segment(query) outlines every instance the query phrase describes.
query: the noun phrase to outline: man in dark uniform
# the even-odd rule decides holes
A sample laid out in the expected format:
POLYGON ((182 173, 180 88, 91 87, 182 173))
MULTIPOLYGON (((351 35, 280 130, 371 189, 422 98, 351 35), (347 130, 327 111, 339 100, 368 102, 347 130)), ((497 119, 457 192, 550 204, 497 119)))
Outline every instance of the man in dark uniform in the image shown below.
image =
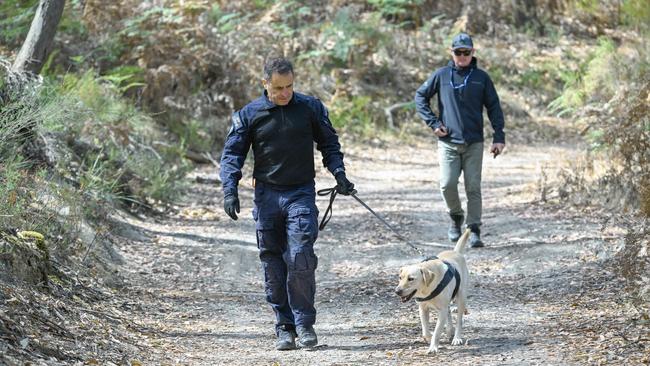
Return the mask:
POLYGON ((313 327, 316 319, 316 310, 314 306, 316 257, 313 246, 318 234, 318 212, 315 201, 314 141, 323 158, 323 164, 335 176, 338 193, 348 195, 354 192, 354 185, 347 179, 338 137, 330 121, 326 107, 317 98, 293 92, 294 74, 291 62, 283 58, 272 58, 265 63, 262 82, 265 93, 232 115, 232 127, 227 137, 222 157, 220 174, 224 193, 224 210, 235 221, 240 209, 237 186, 242 176, 241 170, 251 145, 253 149, 255 190, 253 214, 256 225, 258 247, 264 272, 266 296, 276 315, 277 350, 296 349, 296 336, 300 346, 311 347, 317 345, 317 337, 313 327))
POLYGON ((416 109, 419 115, 438 137, 438 150, 440 170, 440 189, 451 219, 448 235, 449 239, 454 242, 460 238, 464 215, 458 191, 458 184, 461 171, 464 175, 464 181, 467 200, 467 217, 466 224, 471 230, 469 241, 470 247, 484 247, 480 237, 482 210, 481 180, 484 139, 483 130, 483 108, 485 108, 494 131, 490 151, 495 157, 502 152, 505 147, 504 118, 499 99, 493 83, 487 72, 478 68, 472 38, 467 33, 460 33, 453 38, 450 51, 452 59, 447 66, 438 69, 417 90, 415 96, 416 109), (434 114, 430 107, 430 100, 437 94, 438 116, 434 114))

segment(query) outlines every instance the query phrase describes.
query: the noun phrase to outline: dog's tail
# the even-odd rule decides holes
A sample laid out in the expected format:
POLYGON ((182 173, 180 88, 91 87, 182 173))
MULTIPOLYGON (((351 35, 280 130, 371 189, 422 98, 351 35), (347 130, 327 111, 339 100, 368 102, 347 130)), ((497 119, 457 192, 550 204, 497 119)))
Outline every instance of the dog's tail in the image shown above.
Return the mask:
POLYGON ((464 253, 465 247, 471 232, 471 231, 468 227, 463 234, 459 239, 456 244, 454 251, 460 253, 464 253))

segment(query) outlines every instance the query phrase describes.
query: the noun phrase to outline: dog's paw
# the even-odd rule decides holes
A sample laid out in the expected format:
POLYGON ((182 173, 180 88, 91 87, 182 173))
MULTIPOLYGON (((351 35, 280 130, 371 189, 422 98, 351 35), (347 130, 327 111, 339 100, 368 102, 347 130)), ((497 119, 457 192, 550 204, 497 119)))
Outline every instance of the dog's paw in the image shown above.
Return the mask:
POLYGON ((464 344, 463 343, 463 340, 461 338, 455 337, 454 337, 451 343, 451 344, 455 346, 460 345, 464 344))
POLYGON ((428 350, 427 349, 427 354, 437 354, 439 350, 438 346, 430 346, 428 350))

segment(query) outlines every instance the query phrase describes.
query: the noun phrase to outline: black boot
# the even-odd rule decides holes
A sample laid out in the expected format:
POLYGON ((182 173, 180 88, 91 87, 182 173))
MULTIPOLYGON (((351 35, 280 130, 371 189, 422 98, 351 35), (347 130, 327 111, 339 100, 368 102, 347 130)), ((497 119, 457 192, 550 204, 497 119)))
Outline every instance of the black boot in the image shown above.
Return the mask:
POLYGON ((480 229, 478 225, 475 224, 470 226, 469 227, 471 231, 469 239, 469 246, 472 248, 477 248, 484 247, 484 243, 481 241, 480 236, 480 229))
POLYGON ((451 242, 457 242, 461 235, 461 227, 463 223, 464 218, 463 215, 450 215, 450 217, 452 221, 450 224, 448 232, 448 237, 451 242))
POLYGON ((298 342, 301 347, 312 347, 316 346, 318 342, 317 340, 317 336, 313 327, 314 326, 297 326, 296 330, 298 337, 298 342))
POLYGON ((276 349, 279 350, 292 350, 296 348, 295 339, 296 333, 293 327, 289 325, 282 325, 278 327, 277 326, 276 331, 277 336, 276 349))

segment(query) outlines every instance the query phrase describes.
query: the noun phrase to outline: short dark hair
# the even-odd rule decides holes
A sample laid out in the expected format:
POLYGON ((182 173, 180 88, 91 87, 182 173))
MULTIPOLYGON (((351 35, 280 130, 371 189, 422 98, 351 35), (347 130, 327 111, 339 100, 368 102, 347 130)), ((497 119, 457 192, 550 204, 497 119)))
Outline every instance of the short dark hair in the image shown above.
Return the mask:
POLYGON ((264 65, 263 76, 265 80, 270 81, 273 73, 277 73, 283 75, 289 74, 289 73, 293 74, 293 66, 291 62, 285 58, 281 57, 271 57, 266 61, 264 65))

